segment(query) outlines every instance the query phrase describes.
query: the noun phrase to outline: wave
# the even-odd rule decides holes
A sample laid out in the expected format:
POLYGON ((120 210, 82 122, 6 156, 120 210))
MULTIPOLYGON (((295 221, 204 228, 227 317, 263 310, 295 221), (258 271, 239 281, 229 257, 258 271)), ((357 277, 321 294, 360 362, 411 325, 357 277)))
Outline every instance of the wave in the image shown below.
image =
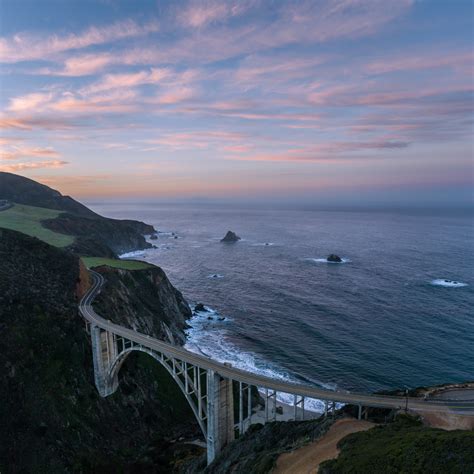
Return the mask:
POLYGON ((216 274, 211 274, 207 276, 207 278, 214 279, 219 279, 224 278, 224 275, 219 274, 215 273, 216 274))
POLYGON ((253 246, 273 246, 276 244, 273 242, 258 242, 260 243, 255 243, 251 245, 253 246))
POLYGON ((435 286, 440 286, 452 288, 464 287, 468 286, 468 284, 463 282, 456 281, 444 279, 435 279, 430 282, 430 283, 435 286))
MULTIPOLYGON (((230 363, 234 367, 253 373, 284 381, 302 383, 283 369, 266 361, 254 354, 243 351, 227 339, 228 332, 222 324, 233 320, 227 317, 223 320, 219 320, 220 314, 215 310, 206 306, 207 311, 195 312, 189 323, 191 327, 185 330, 187 340, 185 345, 186 349, 213 359, 222 363, 230 363)), ((324 410, 324 401, 316 399, 305 398, 304 405, 306 410, 321 414, 324 410)), ((290 405, 294 404, 294 398, 292 394, 277 392, 277 401, 290 405)), ((317 385, 327 388, 335 389, 335 385, 317 383, 317 385)), ((264 393, 264 389, 259 389, 260 393, 264 393)), ((338 408, 343 405, 337 404, 338 408)))
POLYGON ((126 259, 144 257, 145 255, 145 251, 143 250, 138 250, 129 252, 119 255, 120 260, 121 259, 126 259))
POLYGON ((341 257, 342 262, 331 262, 326 259, 328 258, 307 258, 306 260, 312 261, 318 263, 337 264, 347 263, 351 262, 351 260, 347 258, 343 258, 341 257))

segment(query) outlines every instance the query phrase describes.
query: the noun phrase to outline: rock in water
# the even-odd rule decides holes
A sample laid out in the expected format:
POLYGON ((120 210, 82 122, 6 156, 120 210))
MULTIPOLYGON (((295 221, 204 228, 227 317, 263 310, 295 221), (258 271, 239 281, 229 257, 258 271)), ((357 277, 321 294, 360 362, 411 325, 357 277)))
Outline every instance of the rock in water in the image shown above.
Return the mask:
POLYGON ((342 260, 339 256, 334 254, 330 254, 327 258, 328 263, 329 262, 340 263, 342 262, 342 260))
POLYGON ((231 231, 228 231, 224 238, 220 240, 222 241, 220 242, 236 242, 240 240, 241 240, 241 238, 231 231))
POLYGON ((201 303, 199 303, 195 305, 194 310, 196 312, 208 312, 208 311, 205 306, 201 303))
POLYGON ((156 240, 158 239, 158 235, 157 234, 153 234, 150 236, 150 240, 156 240))

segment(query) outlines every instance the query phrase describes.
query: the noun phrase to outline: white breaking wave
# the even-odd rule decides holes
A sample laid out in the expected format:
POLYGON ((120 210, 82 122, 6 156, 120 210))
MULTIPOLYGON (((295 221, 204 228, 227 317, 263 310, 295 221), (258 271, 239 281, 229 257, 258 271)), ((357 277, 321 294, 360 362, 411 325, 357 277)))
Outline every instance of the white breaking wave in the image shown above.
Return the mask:
POLYGON ((347 263, 351 262, 351 260, 347 258, 343 258, 341 257, 342 262, 331 262, 326 259, 328 258, 310 258, 306 259, 317 263, 338 264, 347 263))
POLYGON ((139 250, 135 251, 129 252, 119 255, 120 260, 121 259, 126 259, 143 257, 145 256, 145 252, 142 250, 139 250))
POLYGON ((460 287, 464 287, 468 286, 468 284, 462 282, 444 279, 436 279, 431 281, 431 284, 435 286, 440 286, 454 288, 460 287))
MULTIPOLYGON (((218 319, 223 317, 215 310, 206 306, 207 311, 195 312, 189 323, 191 327, 186 330, 187 341, 184 347, 188 350, 208 357, 223 363, 230 363, 234 367, 254 373, 280 380, 299 383, 300 382, 284 370, 273 365, 253 354, 241 350, 228 340, 225 324, 232 320, 227 317, 223 320, 218 319)), ((318 413, 324 412, 324 402, 316 399, 306 398, 304 404, 306 410, 318 413)), ((294 398, 292 394, 277 392, 277 401, 290 405, 294 404, 294 398)), ((334 389, 334 386, 319 384, 324 387, 334 389)), ((343 405, 337 404, 338 408, 343 405)))

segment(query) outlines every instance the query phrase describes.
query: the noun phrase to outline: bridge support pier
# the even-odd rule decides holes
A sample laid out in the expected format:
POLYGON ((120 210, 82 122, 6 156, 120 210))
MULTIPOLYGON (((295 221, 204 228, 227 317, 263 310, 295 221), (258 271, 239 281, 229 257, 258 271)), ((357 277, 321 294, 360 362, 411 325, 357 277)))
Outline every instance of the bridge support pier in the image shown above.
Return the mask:
POLYGON ((207 460, 209 465, 213 461, 220 452, 230 441, 234 440, 234 413, 232 380, 221 378, 214 370, 207 370, 207 460))
POLYGON ((94 371, 95 384, 98 391, 102 397, 106 397, 114 393, 118 386, 118 380, 116 376, 112 378, 109 375, 109 369, 118 354, 116 340, 113 334, 102 330, 99 326, 92 325, 90 329, 91 333, 94 371))

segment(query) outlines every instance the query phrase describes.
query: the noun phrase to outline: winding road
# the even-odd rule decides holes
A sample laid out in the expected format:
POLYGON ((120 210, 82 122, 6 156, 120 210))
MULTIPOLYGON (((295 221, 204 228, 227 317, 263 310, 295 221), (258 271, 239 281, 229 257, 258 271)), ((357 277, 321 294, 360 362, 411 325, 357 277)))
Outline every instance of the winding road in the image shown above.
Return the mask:
POLYGON ((92 307, 92 302, 100 291, 104 281, 103 275, 90 270, 92 285, 80 302, 79 309, 82 316, 91 324, 172 358, 179 359, 207 370, 212 370, 225 378, 262 388, 305 397, 368 407, 377 407, 395 409, 408 409, 419 413, 432 412, 470 416, 474 416, 474 392, 471 400, 438 400, 409 397, 403 397, 342 391, 338 390, 334 391, 326 389, 278 380, 238 369, 221 363, 201 355, 189 351, 181 347, 175 346, 149 336, 113 323, 97 314, 92 307))

